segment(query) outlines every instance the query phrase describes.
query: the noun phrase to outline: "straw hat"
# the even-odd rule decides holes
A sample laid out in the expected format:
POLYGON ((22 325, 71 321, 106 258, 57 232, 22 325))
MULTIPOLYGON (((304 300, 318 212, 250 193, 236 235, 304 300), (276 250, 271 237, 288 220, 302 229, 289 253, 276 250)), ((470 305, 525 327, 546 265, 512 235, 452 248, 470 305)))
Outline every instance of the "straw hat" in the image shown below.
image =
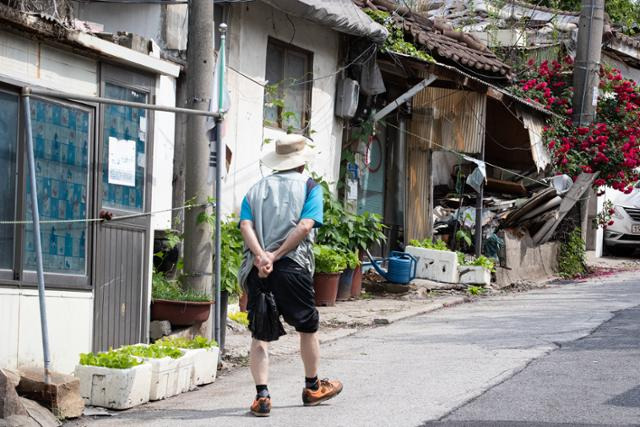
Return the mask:
POLYGON ((288 134, 279 138, 275 144, 275 151, 272 151, 263 156, 262 163, 269 168, 278 171, 290 170, 298 167, 304 165, 311 160, 313 155, 312 151, 308 145, 310 141, 302 135, 296 134, 288 134))

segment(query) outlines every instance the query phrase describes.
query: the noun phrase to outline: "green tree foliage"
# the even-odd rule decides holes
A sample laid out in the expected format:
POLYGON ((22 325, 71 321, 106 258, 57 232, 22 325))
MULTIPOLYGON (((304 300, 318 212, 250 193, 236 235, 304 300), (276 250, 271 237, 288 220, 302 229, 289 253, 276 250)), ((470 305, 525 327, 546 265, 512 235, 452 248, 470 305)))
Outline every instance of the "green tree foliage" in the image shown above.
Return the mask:
MULTIPOLYGON (((632 0, 605 0, 605 10, 614 26, 618 26, 625 34, 632 35, 637 34, 640 30, 638 23, 640 20, 640 4, 632 0)), ((532 4, 567 11, 579 12, 581 9, 581 0, 543 0, 539 2, 532 0, 527 1, 532 4)))

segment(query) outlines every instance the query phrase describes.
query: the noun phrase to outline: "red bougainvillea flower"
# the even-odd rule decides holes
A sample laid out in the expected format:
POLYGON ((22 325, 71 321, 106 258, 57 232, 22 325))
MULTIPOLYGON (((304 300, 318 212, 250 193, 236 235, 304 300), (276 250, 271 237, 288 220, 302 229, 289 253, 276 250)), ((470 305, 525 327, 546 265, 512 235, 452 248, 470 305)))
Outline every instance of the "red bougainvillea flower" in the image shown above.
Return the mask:
POLYGON ((569 174, 574 180, 581 173, 599 173, 598 179, 593 182, 600 195, 605 186, 627 193, 631 192, 638 176, 634 169, 640 166, 640 91, 636 82, 624 78, 618 69, 600 69, 600 95, 597 102, 596 119, 593 124, 574 126, 572 119, 573 111, 571 107, 573 94, 572 79, 573 61, 569 56, 560 61, 543 62, 536 67, 534 62, 530 60, 528 72, 512 90, 517 94, 530 101, 539 103, 554 114, 545 126, 542 136, 552 156, 555 172, 569 174))

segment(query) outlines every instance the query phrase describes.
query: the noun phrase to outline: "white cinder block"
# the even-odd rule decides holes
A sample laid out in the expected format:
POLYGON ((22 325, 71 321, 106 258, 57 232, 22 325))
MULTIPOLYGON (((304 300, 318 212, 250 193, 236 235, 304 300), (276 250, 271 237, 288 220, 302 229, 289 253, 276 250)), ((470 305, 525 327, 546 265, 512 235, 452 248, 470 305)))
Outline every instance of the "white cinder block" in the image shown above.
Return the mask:
POLYGON ((219 347, 213 347, 206 349, 185 349, 186 355, 183 357, 192 359, 193 365, 191 380, 193 387, 214 382, 216 378, 219 354, 219 347))
POLYGON ((481 266, 470 266, 466 265, 464 266, 460 266, 459 269, 460 283, 466 284, 479 285, 485 286, 491 284, 491 272, 487 269, 481 266))
POLYGON ((77 366, 74 374, 80 381, 80 392, 82 397, 87 405, 104 407, 112 409, 126 409, 149 402, 152 371, 152 366, 146 362, 142 364, 128 369, 116 369, 101 367, 81 365, 77 366))
POLYGON ((436 250, 410 246, 406 246, 405 252, 410 254, 417 259, 416 277, 419 278, 448 283, 458 283, 458 261, 456 252, 436 250))

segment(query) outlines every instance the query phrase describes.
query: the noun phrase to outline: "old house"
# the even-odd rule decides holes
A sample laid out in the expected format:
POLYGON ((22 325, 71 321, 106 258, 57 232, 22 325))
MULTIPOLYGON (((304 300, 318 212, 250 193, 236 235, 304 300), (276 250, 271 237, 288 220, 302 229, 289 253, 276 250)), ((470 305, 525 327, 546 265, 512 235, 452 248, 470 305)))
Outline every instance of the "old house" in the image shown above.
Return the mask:
MULTIPOLYGON (((183 168, 184 121, 175 119, 174 114, 80 100, 64 94, 113 98, 142 103, 185 106, 182 68, 186 36, 186 5, 150 4, 122 5, 115 9, 102 4, 78 2, 75 16, 58 17, 41 14, 24 14, 2 5, 0 37, 0 117, 3 123, 0 140, 7 174, 3 220, 10 221, 1 226, 4 261, 0 265, 0 312, 5 323, 19 326, 1 332, 0 366, 40 365, 42 359, 31 225, 11 221, 30 217, 24 162, 24 124, 20 115, 22 87, 32 86, 56 91, 47 96, 32 97, 32 116, 38 173, 38 193, 41 203, 49 327, 54 370, 70 372, 80 353, 148 340, 153 232, 172 227, 170 209, 182 206, 180 177, 171 173, 174 163, 183 168), (125 156, 119 160, 134 164, 134 173, 116 175, 111 152, 125 156), (99 221, 106 213, 129 218, 110 222, 99 221)), ((258 159, 274 146, 269 143, 288 131, 301 132, 312 138, 318 154, 310 169, 337 181, 345 120, 334 113, 337 86, 346 67, 351 41, 364 40, 373 45, 385 39, 387 32, 351 3, 303 1, 216 2, 214 21, 228 23, 228 87, 232 102, 224 124, 224 141, 229 153, 223 192, 224 213, 236 211, 246 190, 264 174, 258 159)))
POLYGON ((171 170, 175 124, 173 114, 73 99, 69 94, 171 106, 175 105, 176 79, 180 72, 180 65, 159 58, 158 52, 135 50, 98 37, 86 26, 65 17, 36 13, 24 13, 0 3, 0 141, 2 173, 0 244, 0 317, 5 326, 0 333, 0 367, 42 365, 42 349, 36 283, 36 267, 25 153, 25 130, 22 90, 29 87, 51 90, 51 95, 30 96, 32 126, 42 237, 52 368, 69 373, 77 362, 79 353, 147 340, 153 231, 170 227, 171 194, 165 191, 171 184, 171 176, 158 171, 171 170), (125 220, 110 222, 97 221, 101 211, 131 216, 125 220))

